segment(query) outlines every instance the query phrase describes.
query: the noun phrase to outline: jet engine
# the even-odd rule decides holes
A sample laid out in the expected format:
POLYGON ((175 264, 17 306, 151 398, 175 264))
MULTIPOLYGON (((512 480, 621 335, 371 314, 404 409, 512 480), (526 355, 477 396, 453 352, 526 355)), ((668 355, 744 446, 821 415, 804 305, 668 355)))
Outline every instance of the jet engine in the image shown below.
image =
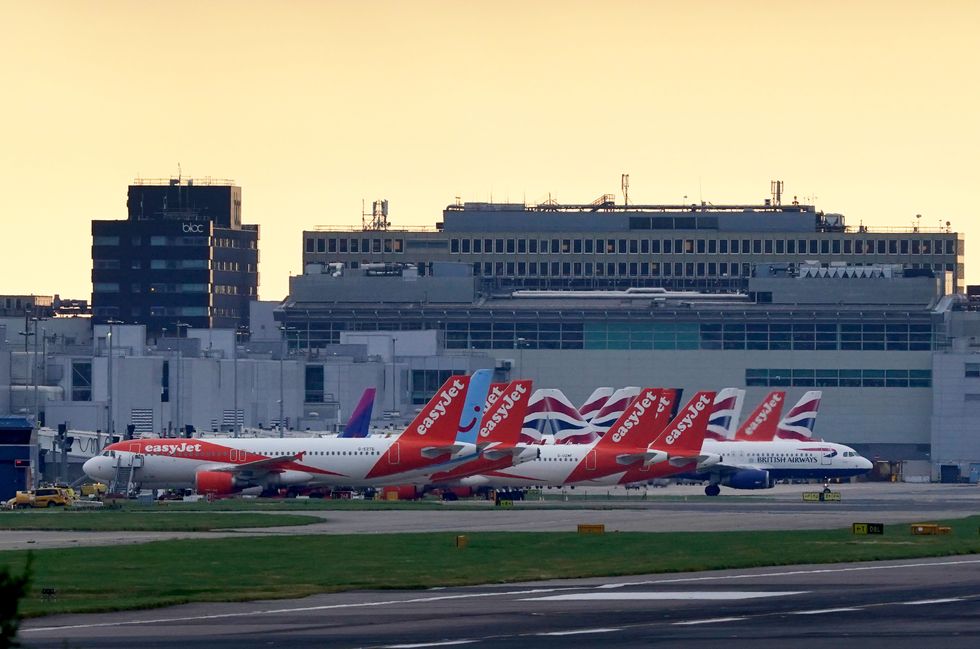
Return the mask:
POLYGON ((219 495, 226 495, 231 494, 239 490, 240 488, 234 475, 228 472, 212 471, 199 471, 195 476, 195 492, 202 495, 210 494, 219 495))
POLYGON ((727 476, 720 483, 732 488, 749 490, 758 489, 765 489, 773 487, 774 482, 770 480, 768 471, 760 469, 743 469, 727 476))

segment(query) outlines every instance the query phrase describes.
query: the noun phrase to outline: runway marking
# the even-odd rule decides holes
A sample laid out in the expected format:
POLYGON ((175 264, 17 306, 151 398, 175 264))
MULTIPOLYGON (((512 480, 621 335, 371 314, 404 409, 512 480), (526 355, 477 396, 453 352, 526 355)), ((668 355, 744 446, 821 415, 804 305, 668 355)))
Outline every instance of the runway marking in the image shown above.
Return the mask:
POLYGON ((262 610, 217 614, 109 622, 28 628, 20 628, 21 633, 65 630, 71 629, 130 626, 233 618, 260 615, 268 615, 363 607, 388 606, 398 604, 426 603, 438 601, 498 596, 537 594, 576 589, 571 587, 551 588, 451 595, 394 600, 325 605, 262 610))
POLYGON ((384 645, 382 649, 415 649, 427 647, 432 647, 458 645, 469 644, 477 642, 477 640, 455 640, 453 641, 431 642, 426 643, 404 644, 384 645))
POLYGON ((592 629, 570 631, 548 632, 537 633, 536 636, 566 636, 584 634, 593 634, 606 633, 620 631, 620 628, 598 628, 592 629))
POLYGON ((926 605, 933 604, 954 602, 963 601, 963 598, 953 597, 955 598, 947 598, 935 599, 921 600, 906 602, 901 603, 904 605, 926 605))
POLYGON ((727 575, 650 580, 600 585, 596 588, 605 589, 612 589, 635 586, 675 583, 759 578, 817 574, 824 574, 878 570, 955 565, 980 564, 980 559, 967 560, 915 563, 890 565, 886 566, 859 566, 853 567, 801 570, 790 570, 773 572, 727 575))
POLYGON ((834 608, 803 611, 793 611, 788 614, 794 615, 815 615, 831 613, 854 611, 860 610, 865 607, 840 607, 838 608, 834 608))
POLYGON ((746 617, 724 617, 722 618, 715 618, 682 622, 676 622, 672 624, 676 626, 710 624, 738 621, 749 619, 746 617))
POLYGON ((519 601, 614 601, 637 600, 736 600, 804 594, 810 591, 663 591, 658 592, 589 592, 527 598, 523 598, 519 601))

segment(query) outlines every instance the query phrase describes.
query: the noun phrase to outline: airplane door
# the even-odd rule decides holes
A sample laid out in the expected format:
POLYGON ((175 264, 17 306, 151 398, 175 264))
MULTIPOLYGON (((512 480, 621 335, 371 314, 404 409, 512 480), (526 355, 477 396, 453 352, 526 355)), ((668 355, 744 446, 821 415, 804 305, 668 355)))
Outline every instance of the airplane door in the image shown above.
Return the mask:
POLYGON ((832 464, 833 457, 836 453, 832 454, 823 454, 821 458, 821 466, 828 466, 832 464))
POLYGON ((588 454, 586 460, 586 470, 595 470, 597 465, 597 453, 593 448, 588 454))
POLYGON ((398 465, 400 459, 399 444, 396 440, 388 450, 387 454, 388 460, 389 465, 398 465))

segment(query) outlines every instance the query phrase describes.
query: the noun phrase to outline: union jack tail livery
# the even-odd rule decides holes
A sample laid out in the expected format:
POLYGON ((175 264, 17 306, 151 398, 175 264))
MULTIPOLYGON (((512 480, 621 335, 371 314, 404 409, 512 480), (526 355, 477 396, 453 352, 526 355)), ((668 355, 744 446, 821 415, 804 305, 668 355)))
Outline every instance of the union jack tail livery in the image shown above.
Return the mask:
POLYGON ((376 388, 367 388, 354 409, 343 431, 339 436, 341 438, 364 438, 368 436, 376 391, 376 388))
POLYGON ((619 418, 632 402, 635 397, 640 393, 641 387, 623 387, 612 394, 590 422, 598 434, 604 434, 619 418))
POLYGON ((705 434, 706 439, 713 439, 721 441, 734 439, 736 430, 744 402, 745 391, 734 388, 724 388, 716 396, 705 434))
POLYGON ((809 441, 813 441, 813 430, 822 395, 822 391, 808 391, 801 398, 790 410, 785 417, 781 420, 775 433, 776 438, 809 441))
POLYGON ((785 391, 771 391, 750 414, 735 433, 734 441, 772 441, 776 433, 777 426, 785 398, 785 391))
POLYGON ((569 444, 588 443, 597 439, 598 435, 592 426, 582 418, 578 411, 561 391, 556 389, 538 389, 531 397, 521 433, 520 442, 535 444, 553 443, 558 444, 569 444))
POLYGON ((592 421, 609 399, 614 393, 615 389, 611 387, 598 387, 594 391, 578 409, 579 413, 585 421, 591 423, 592 421))

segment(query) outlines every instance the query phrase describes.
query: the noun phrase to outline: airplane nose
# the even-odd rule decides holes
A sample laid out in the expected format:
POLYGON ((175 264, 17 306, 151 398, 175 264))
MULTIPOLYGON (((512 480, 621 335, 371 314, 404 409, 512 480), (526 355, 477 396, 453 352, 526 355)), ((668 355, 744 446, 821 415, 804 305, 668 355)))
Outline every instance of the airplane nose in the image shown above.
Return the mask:
POLYGON ((97 474, 99 466, 99 457, 92 457, 84 462, 82 468, 84 473, 91 478, 98 478, 97 474))

